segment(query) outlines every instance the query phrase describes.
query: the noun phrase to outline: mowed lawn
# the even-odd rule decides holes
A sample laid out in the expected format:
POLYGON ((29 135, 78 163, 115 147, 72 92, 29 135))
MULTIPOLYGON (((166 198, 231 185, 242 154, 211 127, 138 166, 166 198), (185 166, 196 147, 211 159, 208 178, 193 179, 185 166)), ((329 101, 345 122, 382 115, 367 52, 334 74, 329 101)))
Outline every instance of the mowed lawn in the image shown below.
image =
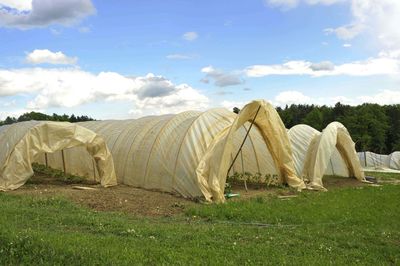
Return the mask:
MULTIPOLYGON (((345 264, 400 265, 400 185, 386 183, 381 186, 372 186, 337 188, 326 192, 304 191, 294 198, 282 199, 273 196, 259 197, 249 200, 231 201, 226 204, 199 204, 180 215, 168 218, 141 218, 126 214, 95 211, 81 207, 61 198, 35 198, 31 196, 11 195, 0 192, 0 265, 22 264, 115 265, 150 264, 171 264, 194 265, 216 264, 220 265, 245 264, 284 264, 307 265, 345 264)), ((395 175, 389 175, 384 178, 400 178, 395 175)))

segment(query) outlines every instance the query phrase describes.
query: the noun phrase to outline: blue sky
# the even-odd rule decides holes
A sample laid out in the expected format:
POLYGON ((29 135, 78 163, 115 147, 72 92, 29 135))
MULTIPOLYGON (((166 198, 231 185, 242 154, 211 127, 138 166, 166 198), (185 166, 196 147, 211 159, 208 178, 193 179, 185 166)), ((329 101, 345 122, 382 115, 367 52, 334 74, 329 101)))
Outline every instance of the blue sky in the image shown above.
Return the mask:
POLYGON ((179 112, 192 109, 203 110, 210 108, 241 106, 253 99, 264 98, 277 105, 296 103, 333 104, 339 101, 352 105, 368 102, 387 104, 400 103, 400 31, 396 30, 400 22, 400 2, 396 0, 261 0, 239 1, 120 1, 116 4, 109 1, 89 0, 17 0, 0 0, 0 119, 32 110, 49 113, 86 114, 99 119, 136 117, 179 112))

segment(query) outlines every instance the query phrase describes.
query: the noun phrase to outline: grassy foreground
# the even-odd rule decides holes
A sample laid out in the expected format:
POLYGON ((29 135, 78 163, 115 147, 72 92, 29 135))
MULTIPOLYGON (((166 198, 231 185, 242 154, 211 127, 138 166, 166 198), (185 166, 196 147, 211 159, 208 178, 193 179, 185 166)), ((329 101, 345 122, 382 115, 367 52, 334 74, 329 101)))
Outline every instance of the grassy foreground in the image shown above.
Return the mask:
POLYGON ((241 201, 229 202, 223 205, 200 205, 186 211, 186 215, 170 218, 139 218, 117 213, 97 212, 80 207, 64 199, 56 198, 34 198, 27 196, 17 196, 0 193, 0 265, 25 264, 66 264, 70 265, 95 264, 119 265, 146 264, 230 264, 291 264, 302 265, 349 264, 400 265, 400 186, 388 184, 380 187, 364 187, 336 189, 325 193, 319 192, 303 192, 298 197, 285 200, 270 197, 241 201))

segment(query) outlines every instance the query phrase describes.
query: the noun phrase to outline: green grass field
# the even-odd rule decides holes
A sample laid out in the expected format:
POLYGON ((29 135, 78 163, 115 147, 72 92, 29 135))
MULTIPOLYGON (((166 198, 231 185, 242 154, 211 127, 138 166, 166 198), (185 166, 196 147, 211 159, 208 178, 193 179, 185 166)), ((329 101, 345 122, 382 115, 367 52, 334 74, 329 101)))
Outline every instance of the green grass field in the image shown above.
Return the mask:
MULTIPOLYGON (((260 197, 249 200, 233 201, 223 204, 198 205, 186 210, 184 214, 168 218, 139 218, 120 213, 98 212, 81 207, 61 198, 34 198, 30 196, 12 195, 0 193, 0 265, 26 264, 77 265, 180 264, 185 265, 216 264, 221 265, 244 264, 284 264, 307 265, 345 264, 400 265, 400 185, 386 184, 376 187, 370 186, 335 189, 327 192, 301 192, 297 198, 282 199, 272 196, 260 197)), ((383 178, 400 178, 395 175, 390 175, 383 178)))

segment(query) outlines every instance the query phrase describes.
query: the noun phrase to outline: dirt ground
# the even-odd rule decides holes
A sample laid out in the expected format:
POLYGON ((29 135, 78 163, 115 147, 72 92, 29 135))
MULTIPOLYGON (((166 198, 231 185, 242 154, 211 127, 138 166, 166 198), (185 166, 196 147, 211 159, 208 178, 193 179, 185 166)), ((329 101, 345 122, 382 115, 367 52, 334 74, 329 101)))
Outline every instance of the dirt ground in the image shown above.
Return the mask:
MULTIPOLYGON (((56 179, 41 175, 36 175, 26 184, 15 191, 5 192, 11 194, 19 194, 43 197, 61 196, 71 200, 76 203, 99 211, 114 211, 127 213, 139 216, 151 216, 166 217, 176 215, 184 212, 184 210, 199 203, 174 195, 167 193, 136 188, 124 185, 120 185, 108 188, 103 188, 99 185, 88 182, 79 184, 69 184, 56 179), (93 189, 86 190, 76 189, 77 186, 93 189)), ((273 187, 265 188, 265 186, 248 184, 248 190, 246 191, 243 183, 232 185, 232 192, 241 195, 233 200, 241 200, 259 196, 274 195, 281 197, 296 195, 295 191, 288 188, 281 188, 273 187)), ((365 185, 354 179, 335 177, 324 178, 324 183, 327 189, 333 189, 341 187, 351 187, 365 185)))
POLYGON ((6 192, 10 194, 19 194, 36 196, 41 197, 45 197, 60 196, 69 199, 78 204, 84 206, 100 211, 114 211, 128 213, 140 216, 171 216, 182 212, 188 207, 197 203, 168 193, 145 190, 123 185, 119 185, 112 187, 104 188, 99 185, 88 182, 76 184, 69 184, 62 181, 51 178, 36 175, 26 184, 17 190, 6 192), (76 187, 93 188, 88 190, 77 189, 76 187))

